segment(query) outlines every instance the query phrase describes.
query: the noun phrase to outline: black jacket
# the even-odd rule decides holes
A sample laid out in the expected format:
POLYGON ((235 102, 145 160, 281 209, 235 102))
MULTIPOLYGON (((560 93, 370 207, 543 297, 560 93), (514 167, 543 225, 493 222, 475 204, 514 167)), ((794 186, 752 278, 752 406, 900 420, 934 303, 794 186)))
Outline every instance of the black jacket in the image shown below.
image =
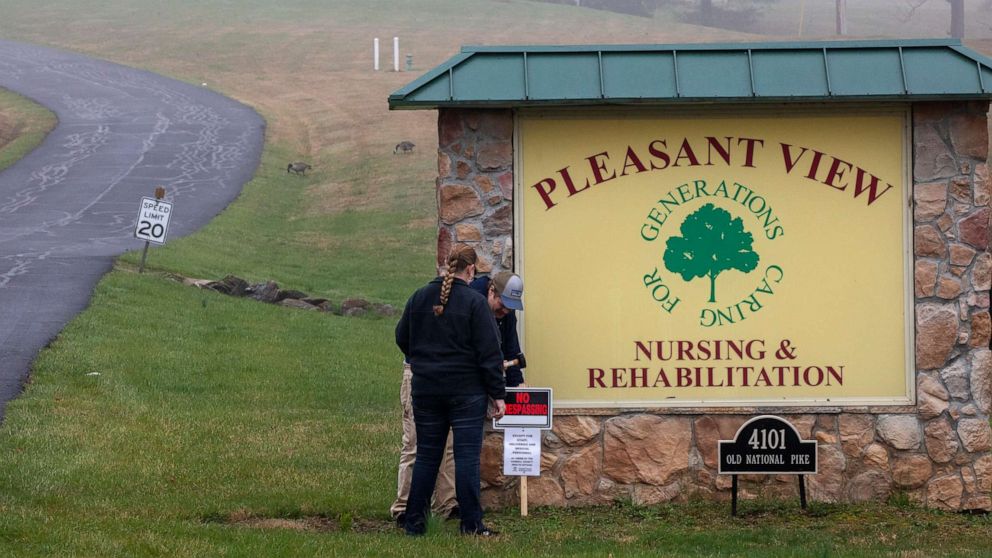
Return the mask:
POLYGON ((496 324, 486 299, 473 290, 463 280, 455 279, 444 312, 441 316, 434 316, 433 307, 440 303, 441 278, 437 278, 410 296, 396 330, 396 342, 410 364, 413 372, 412 395, 463 395, 486 394, 495 399, 505 399, 505 382, 502 366, 502 356, 496 324))

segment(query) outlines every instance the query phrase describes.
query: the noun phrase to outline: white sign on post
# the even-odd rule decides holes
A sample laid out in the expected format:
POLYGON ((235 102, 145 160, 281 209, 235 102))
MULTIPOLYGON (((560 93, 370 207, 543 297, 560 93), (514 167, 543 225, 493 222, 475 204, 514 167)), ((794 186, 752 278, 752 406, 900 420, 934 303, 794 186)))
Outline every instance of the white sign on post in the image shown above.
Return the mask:
POLYGON ((541 466, 541 430, 532 428, 506 428, 504 432, 504 476, 540 476, 541 466))
POLYGON ((164 244, 165 242, 173 204, 148 197, 142 197, 135 230, 135 238, 158 244, 164 244))

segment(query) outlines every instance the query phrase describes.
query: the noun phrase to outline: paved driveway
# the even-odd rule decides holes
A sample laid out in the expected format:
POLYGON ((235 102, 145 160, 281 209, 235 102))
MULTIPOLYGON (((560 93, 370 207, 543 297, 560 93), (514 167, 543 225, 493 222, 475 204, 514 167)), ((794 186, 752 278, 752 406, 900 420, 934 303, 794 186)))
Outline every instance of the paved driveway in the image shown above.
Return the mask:
POLYGON ((169 231, 169 239, 190 233, 206 223, 230 203, 253 174, 259 162, 265 123, 252 109, 204 88, 77 54, 0 40, 0 86, 27 96, 53 111, 60 122, 39 148, 0 174, 0 420, 8 401, 19 393, 35 356, 78 313, 87 306, 94 285, 111 267, 115 256, 144 244, 132 237, 139 200, 160 185, 167 187, 167 200, 175 203, 169 231))

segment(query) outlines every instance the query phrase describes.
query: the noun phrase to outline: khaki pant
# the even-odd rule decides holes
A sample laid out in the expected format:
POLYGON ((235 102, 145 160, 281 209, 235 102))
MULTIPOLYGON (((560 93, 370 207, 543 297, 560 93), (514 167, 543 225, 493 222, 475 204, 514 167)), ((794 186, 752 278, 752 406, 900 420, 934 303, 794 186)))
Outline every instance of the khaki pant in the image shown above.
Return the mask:
MULTIPOLYGON (((402 425, 403 431, 397 483, 397 497, 390 509, 392 517, 405 513, 416 455, 416 445, 417 439, 412 404, 411 384, 412 372, 409 364, 404 364, 403 376, 400 393, 400 399, 403 411, 402 425)), ((432 504, 432 509, 435 514, 445 518, 457 505, 454 482, 454 468, 452 438, 449 431, 443 460, 437 478, 432 504)))

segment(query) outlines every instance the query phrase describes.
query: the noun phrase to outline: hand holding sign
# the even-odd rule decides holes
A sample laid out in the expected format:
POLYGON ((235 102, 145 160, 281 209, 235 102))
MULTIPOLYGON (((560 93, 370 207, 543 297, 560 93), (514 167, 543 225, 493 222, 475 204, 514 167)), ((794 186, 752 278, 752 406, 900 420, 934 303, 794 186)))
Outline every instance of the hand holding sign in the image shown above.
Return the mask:
POLYGON ((490 399, 487 411, 487 417, 495 420, 499 420, 505 415, 506 407, 505 400, 501 399, 490 399))

